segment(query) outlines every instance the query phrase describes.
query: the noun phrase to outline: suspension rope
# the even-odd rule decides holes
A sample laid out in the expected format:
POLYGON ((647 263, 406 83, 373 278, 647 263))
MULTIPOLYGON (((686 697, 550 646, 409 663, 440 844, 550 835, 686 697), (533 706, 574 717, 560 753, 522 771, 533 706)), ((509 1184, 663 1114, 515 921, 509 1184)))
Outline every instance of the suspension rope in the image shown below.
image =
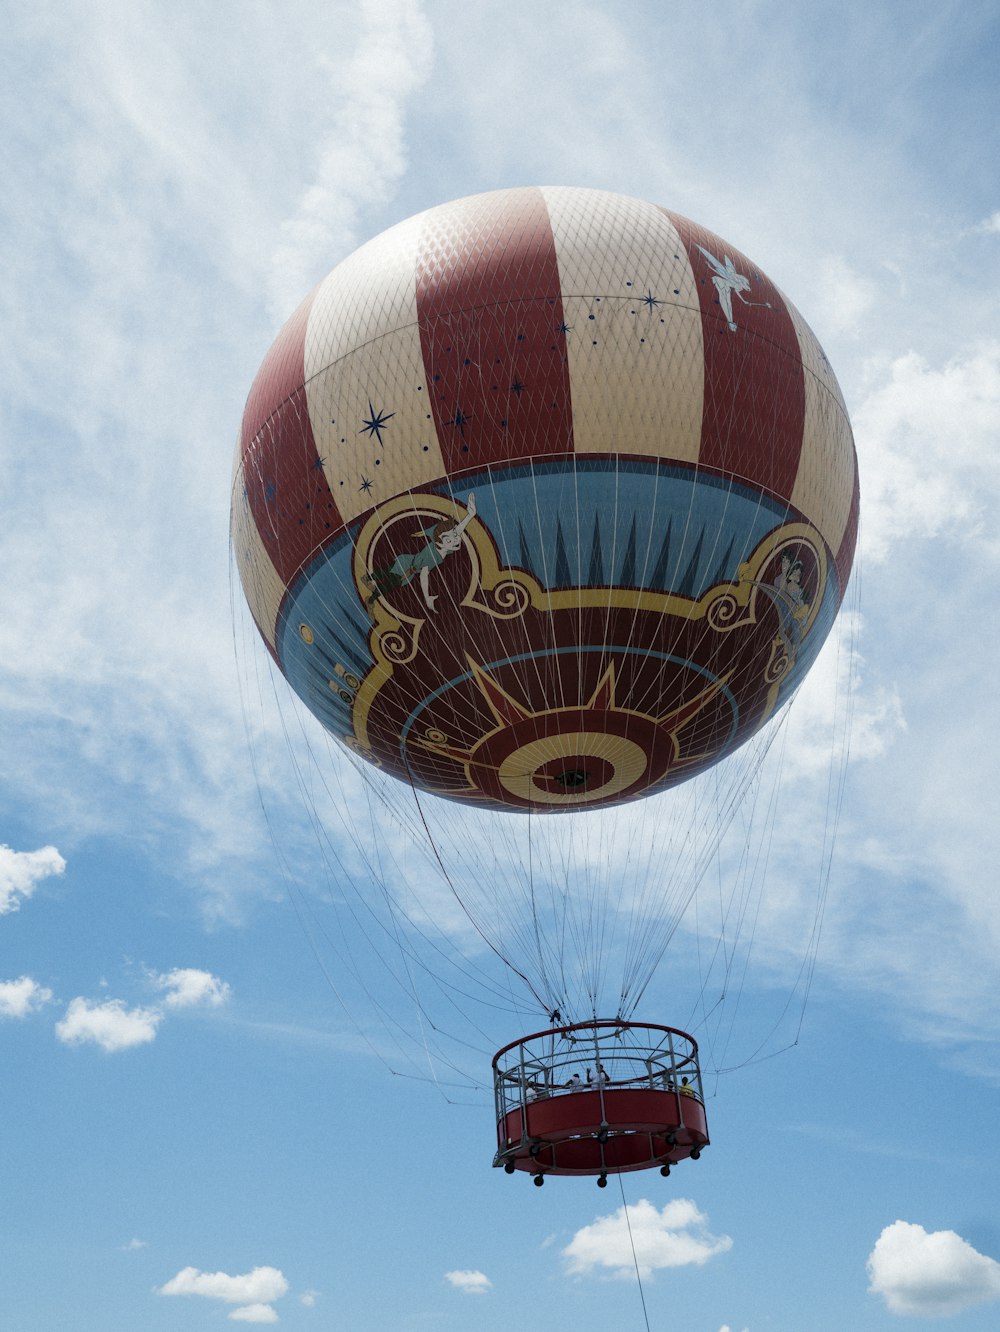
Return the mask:
POLYGON ((626 1220, 640 1298, 646 1331, 649 1332, 650 1326, 641 1276, 636 1253, 633 1235, 624 1192, 622 1173, 618 1172, 618 1176, 622 1200, 623 1210, 626 1220))

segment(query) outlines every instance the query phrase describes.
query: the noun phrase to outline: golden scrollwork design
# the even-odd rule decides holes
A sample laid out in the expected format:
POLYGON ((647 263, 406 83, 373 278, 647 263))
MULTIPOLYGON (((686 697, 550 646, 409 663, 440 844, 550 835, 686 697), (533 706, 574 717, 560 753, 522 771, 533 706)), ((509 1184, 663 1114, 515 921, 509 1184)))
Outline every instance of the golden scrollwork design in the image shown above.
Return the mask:
POLYGON ((523 615, 532 603, 531 592, 524 582, 514 576, 510 576, 490 585, 481 587, 481 599, 468 599, 462 604, 485 612, 496 619, 513 619, 523 615))
POLYGON ((773 641, 770 658, 764 673, 764 679, 766 684, 777 684, 788 672, 794 663, 787 644, 783 638, 779 637, 773 641))
POLYGON ((741 602, 733 591, 725 591, 710 603, 706 617, 709 626, 718 632, 726 632, 749 622, 752 618, 749 614, 737 619, 741 611, 746 609, 746 601, 741 602))
POLYGON ((378 635, 377 640, 378 649, 384 660, 394 665, 402 665, 412 660, 416 654, 420 627, 420 623, 408 620, 397 624, 396 628, 387 628, 378 635))

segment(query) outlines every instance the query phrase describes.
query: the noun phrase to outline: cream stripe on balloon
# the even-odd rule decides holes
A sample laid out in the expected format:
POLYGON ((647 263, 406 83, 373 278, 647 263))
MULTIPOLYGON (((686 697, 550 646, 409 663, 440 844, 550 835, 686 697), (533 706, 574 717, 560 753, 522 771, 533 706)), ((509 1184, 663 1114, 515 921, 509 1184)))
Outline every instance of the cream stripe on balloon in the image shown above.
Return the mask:
POLYGON ((322 283, 311 308, 305 343, 305 370, 308 407, 314 437, 332 495, 346 523, 372 509, 377 502, 438 480, 446 471, 434 428, 417 321, 416 280, 417 243, 426 218, 422 215, 390 229, 341 263, 322 283))
POLYGON ((834 552, 838 551, 846 529, 853 498, 855 470, 853 436, 838 383, 812 331, 790 301, 784 298, 798 337, 804 370, 805 392, 805 413, 802 448, 798 471, 790 499, 793 505, 815 525, 834 552))
POLYGON ((575 449, 579 453, 619 452, 697 463, 700 446, 704 385, 701 315, 694 277, 683 245, 671 220, 655 205, 601 191, 546 186, 543 191, 551 219, 560 274, 570 374, 575 449))

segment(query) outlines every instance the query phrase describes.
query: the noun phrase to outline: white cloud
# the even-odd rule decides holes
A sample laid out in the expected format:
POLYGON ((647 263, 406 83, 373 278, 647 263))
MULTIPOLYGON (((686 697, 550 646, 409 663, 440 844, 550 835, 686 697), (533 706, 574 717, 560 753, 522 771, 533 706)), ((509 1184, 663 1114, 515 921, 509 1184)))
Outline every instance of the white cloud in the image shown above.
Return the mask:
MULTIPOLYGON (((318 13, 303 0, 290 0, 280 14, 257 8, 239 23, 240 66, 256 69, 252 90, 231 60, 233 35, 193 8, 175 21, 116 4, 67 14, 58 26, 25 15, 20 21, 35 62, 33 114, 21 119, 23 152, 37 167, 7 199, 16 264, 8 266, 0 299, 0 330, 8 413, 0 450, 23 506, 5 515, 0 537, 0 567, 18 572, 5 589, 5 640, 0 679, 7 781, 20 801, 59 805, 61 826, 84 835, 121 829, 183 865, 210 913, 239 919, 239 898, 270 890, 273 875, 253 859, 266 843, 245 742, 237 672, 234 668, 226 543, 228 447, 239 423, 240 399, 277 324, 265 309, 270 295, 283 314, 365 232, 394 220, 378 215, 404 182, 408 158, 407 110, 431 67, 432 33, 418 0, 341 0, 318 13), (45 477, 37 463, 52 432, 73 442, 74 477, 45 477), (56 570, 47 557, 54 534, 73 532, 74 558, 56 570)), ((0 107, 11 117, 17 98, 12 85, 0 88, 0 107)))
POLYGON ((0 1017, 22 1018, 39 1009, 53 998, 52 990, 41 986, 29 976, 22 976, 16 980, 0 982, 0 1017))
MULTIPOLYGON (((231 993, 229 985, 209 972, 193 968, 176 968, 163 974, 150 973, 151 982, 166 994, 162 1006, 128 1008, 121 999, 111 999, 98 1003, 77 996, 70 1003, 63 1018, 56 1025, 57 1036, 66 1044, 94 1043, 108 1052, 115 1052, 152 1041, 168 1011, 200 1005, 215 1007, 225 1002, 231 993)), ((18 982, 7 983, 18 988, 10 994, 10 1003, 24 1002, 28 985, 35 984, 24 977, 18 982)), ((51 998, 51 992, 37 988, 33 998, 36 1004, 51 998)), ((0 984, 0 1015, 2 1015, 4 990, 0 984)))
POLYGON ((53 875, 63 874, 67 863, 54 846, 47 846, 32 852, 17 852, 5 844, 0 844, 0 915, 19 910, 20 902, 29 898, 40 881, 53 875))
POLYGON ((1000 1299, 1000 1263, 980 1253, 952 1230, 928 1232, 920 1225, 897 1220, 882 1231, 867 1261, 871 1292, 881 1295, 891 1312, 911 1316, 948 1316, 977 1305, 1000 1299))
POLYGON ((231 991, 230 985, 208 971, 192 968, 175 968, 168 972, 154 977, 155 985, 165 992, 164 1004, 169 1008, 189 1007, 200 1004, 212 1007, 220 1006, 229 998, 231 991))
POLYGON ((619 1278, 634 1279, 636 1264, 643 1279, 660 1269, 703 1264, 716 1255, 727 1252, 733 1245, 729 1236, 712 1236, 707 1229, 707 1218, 690 1199, 675 1199, 660 1210, 644 1199, 627 1210, 622 1208, 580 1229, 562 1252, 570 1275, 584 1275, 604 1269, 619 1278))
POLYGON ((794 784, 804 777, 826 777, 833 751, 835 759, 843 745, 852 760, 879 758, 887 752, 897 734, 906 728, 901 697, 897 687, 867 688, 864 676, 864 660, 860 648, 863 624, 858 612, 845 608, 840 613, 827 640, 795 696, 785 723, 786 733, 782 760, 783 780, 794 784))
POLYGON ((289 1287, 287 1280, 279 1269, 269 1266, 256 1267, 248 1273, 234 1276, 220 1271, 213 1273, 203 1272, 192 1266, 183 1269, 173 1278, 157 1290, 163 1296, 196 1295, 229 1303, 250 1306, 268 1305, 286 1294, 289 1287))
POLYGON ((127 1009, 121 1000, 109 1000, 99 1004, 91 1004, 86 998, 77 997, 70 1002, 65 1015, 56 1025, 56 1032, 59 1039, 67 1044, 93 1043, 110 1053, 150 1042, 155 1038, 162 1015, 158 1010, 143 1008, 127 1009))
POLYGON ((425 82, 431 70, 433 43, 431 27, 418 0, 362 0, 355 50, 345 69, 329 66, 327 72, 338 93, 330 102, 338 108, 322 144, 314 181, 301 197, 295 214, 281 225, 282 240, 273 260, 272 307, 281 318, 287 316, 330 265, 331 256, 340 256, 357 243, 357 226, 362 207, 371 210, 390 201, 408 164, 403 119, 407 99, 425 82), (372 79, 372 51, 378 51, 379 78, 372 79))
POLYGON ((915 539, 939 539, 954 546, 995 542, 993 523, 986 521, 1000 499, 1000 473, 995 465, 995 442, 1000 430, 1000 342, 986 342, 968 354, 935 368, 914 351, 894 360, 853 414, 860 463, 863 501, 862 546, 866 558, 876 564, 886 560, 896 544, 915 539))
POLYGON ((277 1313, 271 1305, 262 1303, 255 1303, 250 1305, 240 1307, 231 1312, 228 1316, 229 1320, 260 1324, 272 1324, 279 1321, 277 1313))
POLYGON ((452 1286, 469 1294, 480 1294, 485 1293, 492 1288, 492 1283, 485 1274, 477 1270, 456 1270, 445 1273, 445 1278, 452 1286))
POLYGON ((318 1290, 308 1289, 299 1298, 302 1305, 310 1308, 315 1306, 320 1293, 318 1290))
POLYGON ((974 232, 987 233, 1000 234, 1000 211, 996 211, 989 217, 985 219, 973 228, 974 232))
POLYGON ((865 316, 876 302, 876 287, 872 282, 855 271, 841 255, 829 256, 818 265, 815 282, 811 295, 817 319, 827 334, 858 334, 865 316))
POLYGON ((127 1244, 121 1246, 123 1251, 128 1252, 136 1251, 148 1247, 148 1242, 133 1237, 127 1244))

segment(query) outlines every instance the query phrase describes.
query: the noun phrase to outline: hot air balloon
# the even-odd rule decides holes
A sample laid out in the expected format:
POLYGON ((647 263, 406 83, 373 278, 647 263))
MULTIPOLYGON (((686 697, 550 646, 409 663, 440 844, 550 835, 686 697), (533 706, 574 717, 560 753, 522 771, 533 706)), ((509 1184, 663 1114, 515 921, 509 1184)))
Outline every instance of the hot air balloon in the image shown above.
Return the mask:
MULTIPOLYGON (((833 625, 851 572, 858 522, 858 467, 844 402, 827 358, 799 313, 752 260, 716 235, 665 208, 600 190, 550 187, 500 190, 433 208, 382 233, 337 266, 291 317, 267 355, 248 398, 235 461, 231 539, 247 603, 278 669, 318 721, 359 759, 404 783, 417 798, 466 806, 466 842, 510 837, 511 818, 536 828, 563 815, 592 816, 649 796, 666 810, 693 780, 731 781, 721 804, 733 809, 746 773, 739 756, 797 689, 833 625)), ((648 955, 608 1016, 598 1012, 600 964, 576 982, 540 914, 533 870, 517 890, 481 869, 454 888, 483 938, 528 986, 549 1026, 500 1050, 493 1064, 500 1167, 596 1176, 697 1156, 708 1141, 696 1040, 678 1029, 633 1021, 634 1004, 677 919, 648 930, 632 899, 628 919, 648 955)), ((603 885, 587 926, 574 925, 571 883, 549 888, 555 928, 600 953, 608 931, 592 920, 624 915, 613 885, 603 885)), ((695 889, 699 869, 678 871, 678 903, 695 889)), ((656 876, 643 899, 656 918, 656 876)))

